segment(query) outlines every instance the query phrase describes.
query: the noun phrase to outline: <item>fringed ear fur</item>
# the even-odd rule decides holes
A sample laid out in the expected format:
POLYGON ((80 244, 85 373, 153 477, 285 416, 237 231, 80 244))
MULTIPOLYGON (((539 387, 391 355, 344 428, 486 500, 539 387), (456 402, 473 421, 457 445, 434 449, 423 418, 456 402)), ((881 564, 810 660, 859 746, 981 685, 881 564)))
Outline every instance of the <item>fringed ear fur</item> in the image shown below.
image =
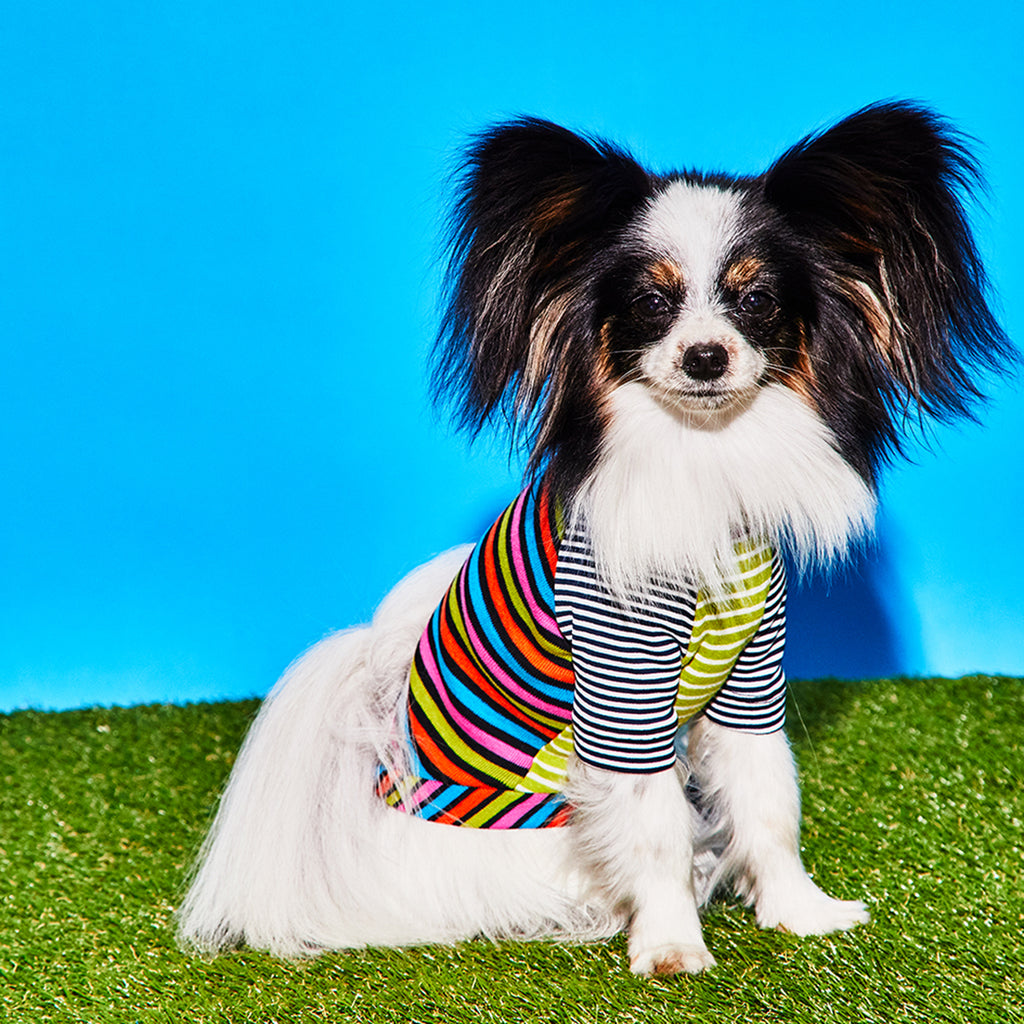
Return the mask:
MULTIPOLYGON (((908 102, 872 105, 790 149, 761 178, 701 179, 756 196, 780 216, 805 272, 810 315, 800 325, 807 342, 807 397, 829 425, 844 456, 870 482, 880 463, 901 451, 908 418, 969 416, 980 394, 979 371, 1012 369, 1018 358, 988 305, 986 276, 968 224, 965 204, 983 182, 962 138, 935 114, 908 102)), ((531 472, 546 466, 571 489, 596 458, 610 367, 598 333, 596 284, 614 266, 627 225, 667 179, 651 176, 624 151, 541 120, 521 119, 482 132, 470 146, 459 179, 449 228, 445 310, 435 352, 434 395, 454 409, 458 424, 474 433, 501 414, 513 440, 529 442, 531 472)))
POLYGON ((630 156, 606 143, 585 139, 546 121, 522 118, 482 133, 468 150, 450 223, 447 304, 436 351, 434 382, 436 396, 454 405, 460 425, 476 433, 498 410, 504 413, 514 436, 540 423, 547 430, 567 413, 560 406, 566 389, 558 385, 573 364, 573 349, 588 349, 575 360, 584 373, 592 373, 594 329, 588 318, 594 263, 650 191, 648 175, 630 156))
POLYGON ((970 193, 983 187, 978 167, 966 149, 963 139, 936 115, 910 103, 871 105, 821 134, 808 137, 783 155, 762 179, 765 197, 815 250, 825 269, 817 334, 830 359, 849 360, 848 376, 861 379, 884 398, 885 412, 874 410, 881 454, 899 449, 899 425, 892 422, 892 413, 913 408, 939 419, 968 414, 979 393, 973 370, 1001 368, 1015 357, 988 304, 985 274, 963 208, 970 193))

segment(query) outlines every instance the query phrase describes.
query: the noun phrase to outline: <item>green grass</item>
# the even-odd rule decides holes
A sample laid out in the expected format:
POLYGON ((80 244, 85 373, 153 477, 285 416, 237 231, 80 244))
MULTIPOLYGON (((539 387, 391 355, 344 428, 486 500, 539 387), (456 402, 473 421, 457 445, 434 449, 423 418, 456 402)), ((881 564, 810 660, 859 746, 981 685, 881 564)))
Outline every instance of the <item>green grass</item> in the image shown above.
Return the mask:
POLYGON ((727 900, 714 904, 705 916, 705 936, 720 966, 704 976, 647 981, 628 975, 622 939, 588 946, 471 942, 455 948, 346 952, 293 964, 244 950, 206 962, 176 949, 171 919, 187 868, 256 703, 84 710, 57 714, 22 712, 0 717, 0 752, 5 774, 0 807, 0 973, 0 1020, 12 1022, 295 1022, 328 1020, 446 1022, 743 1022, 1024 1022, 1024 680, 982 677, 969 679, 795 684, 789 725, 803 770, 805 860, 816 879, 835 896, 867 898, 872 924, 840 936, 807 939, 756 930, 750 912, 727 900))

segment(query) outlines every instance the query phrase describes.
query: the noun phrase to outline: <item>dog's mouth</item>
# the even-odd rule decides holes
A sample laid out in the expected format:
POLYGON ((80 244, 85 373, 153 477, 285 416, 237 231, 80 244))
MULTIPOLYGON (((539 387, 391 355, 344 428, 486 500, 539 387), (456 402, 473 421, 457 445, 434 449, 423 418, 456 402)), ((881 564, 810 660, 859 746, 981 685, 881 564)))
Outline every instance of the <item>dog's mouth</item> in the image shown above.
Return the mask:
POLYGON ((647 386, 661 404, 677 412, 706 413, 725 411, 749 401, 757 389, 757 382, 740 385, 719 382, 696 385, 691 381, 673 374, 672 380, 647 380, 647 386))

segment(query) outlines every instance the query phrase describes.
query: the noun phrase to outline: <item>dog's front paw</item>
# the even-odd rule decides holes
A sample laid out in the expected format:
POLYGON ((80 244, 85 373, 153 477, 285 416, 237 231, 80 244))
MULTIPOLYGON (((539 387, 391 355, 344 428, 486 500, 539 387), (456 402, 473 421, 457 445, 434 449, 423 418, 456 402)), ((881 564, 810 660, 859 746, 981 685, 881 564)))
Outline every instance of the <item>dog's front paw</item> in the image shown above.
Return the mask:
POLYGON ((669 976, 683 973, 696 974, 716 965, 716 961, 704 945, 678 944, 665 944, 636 951, 630 949, 630 968, 633 973, 646 976, 669 976))
POLYGON ((758 924, 764 928, 777 928, 802 936, 822 934, 849 929, 869 921, 869 912, 862 901, 834 899, 818 888, 808 876, 803 875, 787 882, 761 888, 757 899, 756 916, 758 924))

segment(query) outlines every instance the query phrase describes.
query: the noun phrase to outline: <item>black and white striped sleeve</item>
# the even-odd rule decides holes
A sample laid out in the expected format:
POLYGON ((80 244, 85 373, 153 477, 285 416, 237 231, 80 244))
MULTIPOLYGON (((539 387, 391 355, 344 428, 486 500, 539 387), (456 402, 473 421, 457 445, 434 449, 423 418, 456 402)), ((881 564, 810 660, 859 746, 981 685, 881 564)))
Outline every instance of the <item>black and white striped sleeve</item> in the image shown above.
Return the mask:
POLYGON ((757 733, 771 733, 784 727, 785 719, 786 681, 782 665, 785 642, 786 575, 781 558, 776 554, 773 561, 772 574, 763 617, 756 633, 738 659, 726 683, 706 708, 708 718, 720 725, 757 733))
POLYGON ((686 636, 693 617, 693 597, 656 588, 627 611, 598 581, 592 552, 587 539, 578 535, 566 539, 560 549, 556 582, 556 611, 560 629, 571 647, 575 683, 572 721, 574 748, 578 758, 591 765, 620 772, 651 773, 671 768, 675 760, 674 740, 678 725, 675 709, 682 655, 680 636, 686 636))

